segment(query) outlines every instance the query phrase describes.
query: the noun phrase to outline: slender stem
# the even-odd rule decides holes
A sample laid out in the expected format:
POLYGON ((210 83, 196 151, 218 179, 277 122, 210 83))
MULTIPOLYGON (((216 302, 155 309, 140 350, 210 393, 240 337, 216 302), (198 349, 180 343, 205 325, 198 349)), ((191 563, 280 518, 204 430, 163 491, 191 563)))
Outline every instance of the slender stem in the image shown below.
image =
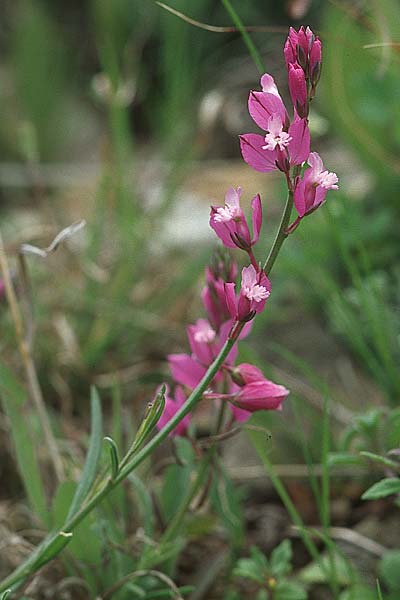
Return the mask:
POLYGON ((247 30, 244 26, 239 16, 234 9, 230 1, 231 0, 222 0, 222 3, 242 36, 243 40, 247 47, 250 55, 254 62, 261 75, 265 72, 265 68, 262 60, 259 53, 252 40, 247 30))
POLYGON ((255 257, 253 252, 251 248, 247 251, 249 257, 252 264, 258 273, 260 270, 260 266, 255 257))
POLYGON ((269 254, 265 262, 263 269, 268 276, 272 268, 278 255, 282 245, 287 236, 288 235, 286 231, 289 224, 290 219, 293 206, 293 192, 288 190, 288 194, 285 207, 282 216, 281 220, 274 242, 272 246, 269 254))
POLYGON ((43 432, 45 441, 47 445, 50 459, 53 465, 58 482, 64 481, 64 472, 62 460, 59 451, 56 440, 53 434, 49 418, 47 413, 43 396, 37 375, 36 369, 32 354, 31 347, 26 337, 23 319, 10 275, 10 270, 6 253, 2 237, 0 232, 0 266, 4 281, 6 295, 13 321, 20 353, 25 369, 29 390, 37 412, 43 432))

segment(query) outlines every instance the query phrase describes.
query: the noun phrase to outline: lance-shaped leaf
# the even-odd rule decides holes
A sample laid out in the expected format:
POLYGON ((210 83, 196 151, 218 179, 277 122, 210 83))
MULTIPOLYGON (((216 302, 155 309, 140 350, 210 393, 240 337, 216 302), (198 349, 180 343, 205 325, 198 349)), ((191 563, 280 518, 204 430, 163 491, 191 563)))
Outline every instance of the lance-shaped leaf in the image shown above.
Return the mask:
POLYGON ((90 490, 95 479, 98 464, 101 452, 102 440, 102 417, 100 401, 98 393, 95 387, 91 387, 91 436, 87 455, 80 482, 77 488, 68 513, 67 520, 69 520, 79 509, 90 490))
POLYGON ((165 397, 166 387, 164 384, 161 388, 154 401, 148 404, 144 418, 138 430, 133 443, 132 448, 129 454, 131 454, 137 451, 148 436, 154 429, 157 423, 160 418, 165 406, 165 397))
POLYGON ((119 470, 119 462, 118 449, 116 444, 112 438, 107 436, 108 437, 104 437, 104 441, 106 442, 109 447, 110 458, 112 478, 113 480, 117 477, 119 470))

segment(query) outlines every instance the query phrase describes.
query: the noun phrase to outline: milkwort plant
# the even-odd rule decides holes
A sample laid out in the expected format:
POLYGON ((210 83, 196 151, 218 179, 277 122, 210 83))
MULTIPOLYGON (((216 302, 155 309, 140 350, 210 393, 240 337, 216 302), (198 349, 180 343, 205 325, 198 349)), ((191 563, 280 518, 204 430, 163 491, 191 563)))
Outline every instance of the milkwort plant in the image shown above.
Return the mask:
MULTIPOLYGON (((92 395, 92 437, 82 477, 64 521, 49 533, 32 555, 0 584, 0 593, 15 589, 61 552, 70 542, 78 525, 169 436, 191 436, 195 408, 199 402, 219 402, 220 408, 210 449, 201 456, 197 476, 186 493, 182 503, 162 535, 160 546, 165 548, 179 533, 183 519, 193 499, 207 482, 208 469, 215 456, 216 441, 229 434, 234 422, 244 423, 253 412, 261 410, 280 410, 289 392, 284 386, 267 380, 258 368, 248 363, 236 364, 238 342, 250 333, 253 319, 264 310, 271 293, 270 273, 285 239, 295 231, 302 221, 324 203, 328 190, 337 189, 338 177, 326 170, 318 154, 310 151, 310 136, 308 122, 309 107, 321 73, 322 53, 321 42, 309 28, 301 27, 298 32, 291 28, 284 50, 294 114, 289 115, 272 76, 265 73, 261 78, 261 89, 250 92, 248 103, 250 115, 263 134, 246 133, 240 137, 241 154, 249 167, 262 172, 280 171, 286 179, 288 195, 274 242, 264 264, 255 256, 259 246, 262 220, 262 200, 257 194, 251 202, 252 224, 250 228, 240 203, 242 190, 231 188, 227 191, 224 204, 211 206, 210 225, 226 248, 239 250, 248 256, 249 264, 242 269, 240 285, 235 283, 238 271, 235 262, 221 253, 206 270, 206 284, 201 295, 208 319, 200 319, 187 330, 191 354, 170 354, 168 360, 174 385, 173 391, 163 385, 148 410, 131 446, 123 458, 119 458, 119 450, 112 438, 105 438, 109 447, 111 463, 106 473, 98 470, 102 432, 100 407, 96 391, 92 395), (156 426, 159 431, 149 439, 149 435, 156 426), (293 206, 298 214, 291 223, 293 206), (226 419, 225 406, 229 406, 230 417, 226 419)), ((154 574, 154 565, 165 564, 165 553, 156 558, 149 551, 141 557, 131 578, 136 580, 154 574)), ((169 579, 168 584, 177 598, 181 596, 169 579)), ((115 587, 103 597, 111 597, 115 587)))

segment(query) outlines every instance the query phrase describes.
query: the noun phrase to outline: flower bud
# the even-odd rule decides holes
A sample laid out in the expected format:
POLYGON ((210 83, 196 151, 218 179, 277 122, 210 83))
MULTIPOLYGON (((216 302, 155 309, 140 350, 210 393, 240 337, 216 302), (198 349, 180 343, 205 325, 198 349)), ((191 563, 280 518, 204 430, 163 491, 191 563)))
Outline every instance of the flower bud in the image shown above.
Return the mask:
POLYGON ((307 89, 304 71, 297 62, 289 65, 288 71, 289 83, 289 88, 293 104, 297 113, 301 119, 308 116, 308 106, 307 89))
POLYGON ((249 383, 256 381, 265 380, 264 376, 260 369, 248 363, 243 363, 233 368, 231 372, 231 376, 233 380, 237 385, 242 386, 249 383))
POLYGON ((260 410, 280 410, 282 401, 288 396, 289 392, 285 387, 274 383, 266 379, 259 381, 254 381, 243 386, 235 397, 233 401, 235 405, 242 409, 252 412, 260 410))

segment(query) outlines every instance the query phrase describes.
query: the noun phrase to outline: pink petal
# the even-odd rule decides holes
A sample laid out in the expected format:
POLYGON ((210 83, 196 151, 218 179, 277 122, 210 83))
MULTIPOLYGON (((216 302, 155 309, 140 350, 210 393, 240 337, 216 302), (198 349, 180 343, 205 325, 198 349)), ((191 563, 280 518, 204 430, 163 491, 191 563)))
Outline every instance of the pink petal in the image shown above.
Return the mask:
POLYGON ((252 216, 253 238, 251 242, 253 246, 258 240, 262 224, 262 205, 260 196, 259 194, 253 198, 251 204, 252 212, 252 216))
POLYGON ((265 131, 268 131, 268 122, 270 117, 275 114, 278 114, 283 123, 286 121, 287 115, 286 109, 279 95, 274 93, 251 91, 249 95, 248 104, 249 113, 258 126, 265 131))
POLYGON ((255 269, 253 265, 252 264, 247 267, 242 268, 241 279, 242 284, 241 282, 242 287, 248 287, 250 288, 257 283, 257 274, 255 269))
POLYGON ((233 319, 236 319, 237 308, 236 305, 235 284, 233 283, 225 283, 224 285, 226 302, 229 313, 233 319))
POLYGON ((252 413, 248 411, 238 407, 231 404, 230 403, 229 407, 236 421, 240 423, 247 421, 251 416, 252 413))
POLYGON ((262 91, 268 93, 272 94, 276 96, 282 101, 278 89, 272 76, 266 73, 261 77, 260 82, 262 89, 262 91))
POLYGON ((276 151, 265 150, 261 147, 265 145, 265 139, 260 134, 245 134, 240 136, 240 142, 241 150, 244 161, 254 169, 261 172, 269 172, 277 169, 276 162, 276 151))
POLYGON ((303 179, 297 178, 295 187, 294 196, 294 201, 295 207, 298 213, 299 217, 303 217, 306 212, 305 189, 305 183, 303 179))
MULTIPOLYGON (((231 330, 234 322, 230 320, 222 324, 220 330, 220 346, 217 351, 221 348, 226 341, 231 330)), ((234 364, 237 358, 238 352, 238 345, 236 342, 225 360, 225 363, 230 365, 234 364)))
POLYGON ((296 119, 290 126, 288 132, 292 139, 289 143, 288 147, 291 165, 300 165, 308 159, 310 152, 310 135, 308 125, 306 119, 296 119))
POLYGON ((206 372, 206 368, 201 365, 187 354, 170 354, 168 357, 168 361, 172 376, 175 382, 188 387, 194 389, 206 372))
POLYGON ((214 333, 208 321, 204 319, 198 319, 194 325, 189 325, 187 328, 187 333, 190 347, 195 358, 204 366, 208 366, 213 360, 213 349, 215 345, 211 339, 210 342, 203 340, 196 340, 197 334, 204 332, 210 331, 214 333))
POLYGON ((225 195, 225 203, 229 206, 240 208, 240 198, 242 190, 239 186, 237 189, 236 189, 232 187, 227 190, 227 191, 225 195))
POLYGON ((235 371, 237 371, 244 383, 244 384, 248 384, 255 381, 265 381, 264 375, 260 369, 251 364, 247 363, 241 363, 235 367, 235 371))

